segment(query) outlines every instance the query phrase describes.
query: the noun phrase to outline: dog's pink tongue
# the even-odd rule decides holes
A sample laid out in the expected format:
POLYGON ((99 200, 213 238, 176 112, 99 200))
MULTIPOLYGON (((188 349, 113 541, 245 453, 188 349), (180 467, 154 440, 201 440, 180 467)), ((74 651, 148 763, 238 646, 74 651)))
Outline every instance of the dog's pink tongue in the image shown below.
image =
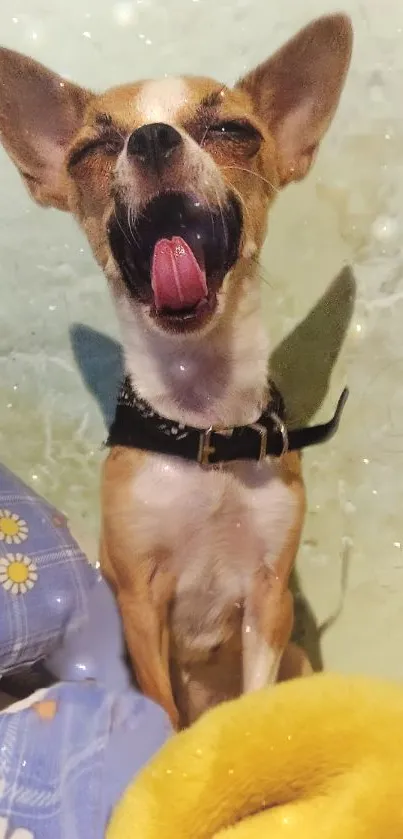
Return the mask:
POLYGON ((181 237, 174 237, 170 240, 161 238, 156 244, 153 255, 151 275, 151 282, 157 310, 165 309, 178 310, 190 308, 196 305, 207 296, 207 287, 205 271, 199 265, 189 245, 181 237))

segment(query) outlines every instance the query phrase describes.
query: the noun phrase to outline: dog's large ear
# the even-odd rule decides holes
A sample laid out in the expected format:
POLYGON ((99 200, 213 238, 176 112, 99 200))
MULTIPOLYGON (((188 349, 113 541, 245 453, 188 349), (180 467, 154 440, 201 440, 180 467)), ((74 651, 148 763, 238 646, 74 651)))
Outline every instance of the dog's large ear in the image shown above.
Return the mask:
POLYGON ((352 47, 352 27, 349 18, 343 15, 329 15, 314 21, 302 30, 271 57, 239 82, 237 86, 248 92, 252 98, 256 112, 269 128, 277 144, 281 181, 283 185, 291 181, 303 178, 309 170, 320 142, 335 114, 350 62, 352 47))
POLYGON ((44 206, 51 206, 68 210, 66 173, 64 167, 66 149, 82 123, 86 107, 93 94, 65 80, 33 60, 8 49, 0 48, 0 139, 9 155, 19 170, 34 200, 44 206))

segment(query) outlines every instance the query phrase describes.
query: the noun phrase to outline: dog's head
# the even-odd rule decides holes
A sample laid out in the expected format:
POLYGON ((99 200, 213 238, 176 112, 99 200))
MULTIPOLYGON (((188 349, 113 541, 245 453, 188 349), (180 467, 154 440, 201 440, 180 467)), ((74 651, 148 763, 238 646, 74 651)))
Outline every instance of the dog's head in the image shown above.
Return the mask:
POLYGON ((0 50, 0 126, 2 142, 37 202, 73 212, 84 230, 97 259, 108 277, 114 294, 133 318, 141 319, 147 327, 175 334, 200 331, 236 306, 239 266, 247 275, 250 261, 255 261, 265 235, 267 208, 281 187, 306 175, 337 106, 349 63, 352 37, 349 20, 338 14, 311 23, 266 62, 243 79, 232 89, 205 78, 166 79, 125 85, 96 95, 67 81, 33 61, 7 49, 0 50))

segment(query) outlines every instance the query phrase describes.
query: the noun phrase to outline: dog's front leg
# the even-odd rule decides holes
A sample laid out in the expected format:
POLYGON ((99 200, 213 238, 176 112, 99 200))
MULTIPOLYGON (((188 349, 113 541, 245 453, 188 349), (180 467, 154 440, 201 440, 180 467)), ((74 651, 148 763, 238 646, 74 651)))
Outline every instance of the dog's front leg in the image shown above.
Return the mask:
POLYGON ((256 576, 253 588, 245 602, 242 630, 243 670, 243 691, 246 693, 261 689, 276 682, 282 657, 291 635, 293 620, 293 602, 291 593, 288 589, 284 590, 278 578, 273 578, 269 571, 262 569, 256 576))
MULTIPOLYGON (((261 566, 254 579, 244 604, 243 633, 243 683, 244 693, 260 689, 277 681, 282 660, 291 636, 293 621, 293 600, 289 587, 289 579, 296 558, 302 527, 305 509, 305 499, 304 488, 301 476, 301 459, 298 453, 292 452, 284 456, 277 466, 284 485, 288 488, 294 513, 294 517, 286 535, 284 544, 278 555, 273 557, 268 533, 267 554, 262 556, 261 566)), ((290 669, 297 673, 296 661, 290 669)))
POLYGON ((143 693, 163 707, 169 716, 174 729, 179 729, 179 717, 172 690, 170 674, 169 651, 169 609, 174 589, 174 581, 168 573, 164 563, 155 557, 136 558, 135 563, 121 562, 117 556, 112 557, 113 550, 107 548, 103 539, 101 554, 101 565, 104 576, 114 591, 122 619, 125 639, 130 658, 139 686, 143 693))
POLYGON ((117 599, 123 622, 126 641, 131 661, 140 687, 143 693, 161 705, 167 712, 175 729, 179 729, 179 718, 171 687, 169 660, 168 602, 154 602, 150 592, 129 592, 119 592, 117 599))

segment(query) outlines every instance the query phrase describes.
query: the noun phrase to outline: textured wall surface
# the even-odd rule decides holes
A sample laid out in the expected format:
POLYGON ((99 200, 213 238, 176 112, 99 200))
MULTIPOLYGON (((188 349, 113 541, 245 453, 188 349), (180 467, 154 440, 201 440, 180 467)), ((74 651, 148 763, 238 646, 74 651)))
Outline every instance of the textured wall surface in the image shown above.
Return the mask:
MULTIPOLYGON (((331 443, 305 456, 309 507, 299 566, 302 583, 319 624, 330 622, 320 641, 327 666, 403 676, 403 660, 400 649, 403 620, 403 388, 399 385, 403 375, 403 6, 400 0, 344 0, 344 9, 352 14, 356 35, 353 64, 341 107, 314 169, 304 184, 287 189, 273 211, 263 261, 266 317, 275 350, 273 359, 295 417, 310 417, 319 408, 322 416, 331 413, 340 388, 347 380, 352 393, 341 431, 331 443)), ((104 423, 97 401, 84 383, 75 358, 85 359, 85 375, 111 394, 118 361, 118 347, 105 337, 118 335, 105 283, 73 221, 63 214, 34 207, 4 153, 0 152, 0 457, 20 475, 64 509, 81 532, 93 539, 97 530, 98 478, 104 423)), ((1 43, 32 55, 70 78, 98 89, 120 81, 185 72, 210 74, 228 83, 262 59, 312 17, 336 9, 330 0, 268 2, 264 0, 138 0, 114 3, 103 0, 72 0, 64 4, 41 0, 2 0, 0 7, 1 43)))

